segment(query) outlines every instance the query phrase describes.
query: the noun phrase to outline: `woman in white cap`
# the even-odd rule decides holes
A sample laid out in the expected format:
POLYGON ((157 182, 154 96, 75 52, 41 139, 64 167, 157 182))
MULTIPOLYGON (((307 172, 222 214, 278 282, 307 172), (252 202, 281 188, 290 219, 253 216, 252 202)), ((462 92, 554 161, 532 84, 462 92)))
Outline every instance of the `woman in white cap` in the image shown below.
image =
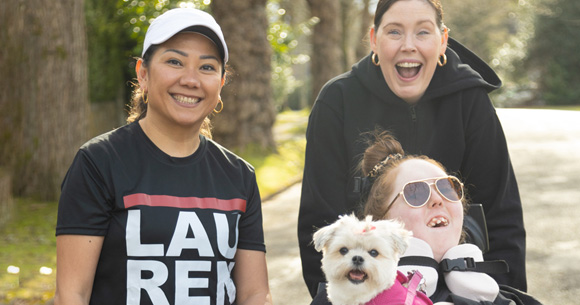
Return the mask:
POLYGON ((139 85, 135 91, 127 125, 92 139, 80 148, 63 182, 57 221, 57 285, 55 304, 271 304, 267 277, 260 197, 253 167, 211 139, 208 116, 223 109, 220 92, 225 80, 225 65, 228 59, 228 50, 220 28, 211 15, 196 9, 172 9, 156 18, 147 30, 141 59, 137 61, 136 69, 139 85))

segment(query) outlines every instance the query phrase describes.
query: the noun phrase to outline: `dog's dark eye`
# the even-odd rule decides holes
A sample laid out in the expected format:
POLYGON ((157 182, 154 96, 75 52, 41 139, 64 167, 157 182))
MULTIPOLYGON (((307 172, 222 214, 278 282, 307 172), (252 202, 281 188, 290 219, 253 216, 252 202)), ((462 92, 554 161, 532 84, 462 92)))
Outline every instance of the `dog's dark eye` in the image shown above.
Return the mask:
POLYGON ((380 253, 376 250, 374 249, 370 251, 369 250, 369 254, 373 257, 377 257, 379 254, 380 253))
POLYGON ((341 255, 346 255, 349 251, 346 247, 342 247, 339 251, 341 255))

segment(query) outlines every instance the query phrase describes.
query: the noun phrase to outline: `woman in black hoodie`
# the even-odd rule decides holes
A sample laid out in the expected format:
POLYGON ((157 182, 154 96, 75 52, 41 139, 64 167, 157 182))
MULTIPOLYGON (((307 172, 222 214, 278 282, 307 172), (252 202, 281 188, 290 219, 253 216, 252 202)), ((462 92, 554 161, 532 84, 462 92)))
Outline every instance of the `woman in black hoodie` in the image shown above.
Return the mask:
POLYGON ((525 258, 525 234, 520 197, 502 128, 488 94, 501 86, 501 81, 491 68, 470 51, 449 37, 443 19, 441 4, 438 0, 380 0, 377 6, 373 28, 370 33, 372 53, 353 66, 352 70, 329 81, 320 92, 309 118, 304 176, 298 224, 298 233, 304 278, 312 297, 316 294, 319 283, 325 281, 320 266, 321 255, 312 247, 312 232, 335 221, 339 215, 360 210, 360 193, 354 191, 357 178, 361 175, 357 166, 366 146, 360 139, 360 134, 378 128, 390 131, 398 140, 407 154, 424 154, 440 162, 464 181, 471 202, 483 204, 489 235, 490 249, 484 256, 486 260, 506 260, 510 268, 509 273, 493 276, 500 283, 526 291, 525 258))

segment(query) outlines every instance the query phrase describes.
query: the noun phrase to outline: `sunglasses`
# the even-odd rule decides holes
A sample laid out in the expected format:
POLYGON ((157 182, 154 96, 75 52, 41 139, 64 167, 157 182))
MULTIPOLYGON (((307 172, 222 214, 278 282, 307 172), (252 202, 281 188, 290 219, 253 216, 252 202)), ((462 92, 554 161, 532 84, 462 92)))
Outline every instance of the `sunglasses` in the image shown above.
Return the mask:
POLYGON ((425 205, 429 200, 431 196, 431 185, 435 185, 435 188, 440 195, 449 201, 461 201, 464 195, 463 184, 458 178, 451 176, 436 178, 434 182, 429 183, 424 180, 432 180, 433 178, 422 180, 408 182, 404 185, 403 189, 393 200, 389 206, 390 207, 400 195, 403 195, 404 201, 410 206, 414 208, 419 208, 425 205))

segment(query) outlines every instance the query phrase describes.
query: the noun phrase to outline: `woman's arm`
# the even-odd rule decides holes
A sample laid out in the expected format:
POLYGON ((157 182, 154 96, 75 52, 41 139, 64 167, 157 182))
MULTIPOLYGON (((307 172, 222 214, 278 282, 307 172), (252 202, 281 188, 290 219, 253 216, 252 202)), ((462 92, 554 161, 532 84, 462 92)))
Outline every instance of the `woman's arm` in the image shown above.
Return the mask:
POLYGON ((272 304, 271 294, 269 289, 267 269, 265 253, 260 251, 246 250, 238 249, 235 256, 235 266, 233 270, 233 279, 236 286, 236 303, 240 305, 248 305, 246 304, 259 305, 272 304))
POLYGON ((56 237, 57 247, 57 265, 56 282, 55 305, 65 305, 69 304, 74 305, 85 304, 89 304, 95 274, 97 265, 104 239, 104 236, 64 235, 60 235, 56 237))

